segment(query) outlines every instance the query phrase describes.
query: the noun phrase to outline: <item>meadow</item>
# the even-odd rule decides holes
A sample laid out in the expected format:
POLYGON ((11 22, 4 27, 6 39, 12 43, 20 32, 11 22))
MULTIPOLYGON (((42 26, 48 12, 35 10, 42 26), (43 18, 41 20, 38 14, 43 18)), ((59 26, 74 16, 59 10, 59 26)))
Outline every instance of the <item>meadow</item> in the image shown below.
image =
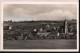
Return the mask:
POLYGON ((75 39, 59 39, 61 40, 57 39, 53 39, 55 40, 5 40, 4 43, 4 47, 2 48, 7 49, 76 49, 77 47, 77 40, 75 39))

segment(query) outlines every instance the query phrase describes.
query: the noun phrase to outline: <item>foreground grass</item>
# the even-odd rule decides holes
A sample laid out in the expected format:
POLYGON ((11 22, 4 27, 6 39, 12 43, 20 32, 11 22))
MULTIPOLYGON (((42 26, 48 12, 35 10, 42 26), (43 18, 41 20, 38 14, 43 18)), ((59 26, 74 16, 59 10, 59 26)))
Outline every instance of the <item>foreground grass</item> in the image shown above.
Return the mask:
POLYGON ((4 41, 4 47, 2 48, 7 49, 76 49, 77 45, 76 43, 77 43, 76 39, 68 40, 63 39, 61 40, 8 40, 4 41))

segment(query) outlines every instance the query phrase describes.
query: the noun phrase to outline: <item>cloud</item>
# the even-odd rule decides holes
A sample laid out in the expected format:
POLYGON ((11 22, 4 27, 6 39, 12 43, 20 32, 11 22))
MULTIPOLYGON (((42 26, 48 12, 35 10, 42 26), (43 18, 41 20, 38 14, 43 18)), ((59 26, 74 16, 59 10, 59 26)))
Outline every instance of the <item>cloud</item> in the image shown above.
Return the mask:
MULTIPOLYGON (((59 9, 55 10, 51 11, 52 12, 38 14, 38 16, 44 16, 49 17, 49 19, 66 19, 64 18, 68 19, 72 19, 70 18, 76 19, 76 15, 71 12, 66 10, 67 11, 63 11, 59 9), (52 17, 53 18, 51 18, 51 17, 52 17)), ((45 19, 46 19, 46 18, 45 17, 45 19)))
POLYGON ((9 5, 4 5, 4 17, 5 19, 3 20, 9 20, 14 17, 13 21, 14 19, 14 21, 17 20, 15 21, 20 20, 59 20, 67 18, 68 19, 76 19, 77 13, 77 9, 76 4, 7 4, 9 5))

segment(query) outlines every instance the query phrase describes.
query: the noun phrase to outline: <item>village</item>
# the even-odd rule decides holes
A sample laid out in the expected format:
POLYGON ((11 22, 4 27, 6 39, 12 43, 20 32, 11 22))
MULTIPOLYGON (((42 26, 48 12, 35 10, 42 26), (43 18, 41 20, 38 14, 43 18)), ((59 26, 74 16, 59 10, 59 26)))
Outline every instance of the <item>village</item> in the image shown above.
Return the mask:
POLYGON ((45 40, 50 39, 76 39, 77 37, 77 29, 76 31, 77 27, 76 24, 76 20, 66 20, 66 19, 62 21, 28 21, 18 22, 8 21, 4 21, 4 29, 3 27, 4 33, 3 32, 4 36, 4 40, 43 40, 47 39, 45 40))

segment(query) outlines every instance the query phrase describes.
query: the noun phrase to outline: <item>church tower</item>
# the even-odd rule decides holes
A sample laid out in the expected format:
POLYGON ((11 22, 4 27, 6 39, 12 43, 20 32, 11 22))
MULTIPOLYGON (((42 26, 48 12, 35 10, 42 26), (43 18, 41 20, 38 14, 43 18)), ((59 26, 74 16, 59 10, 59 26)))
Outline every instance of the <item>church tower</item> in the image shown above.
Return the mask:
POLYGON ((64 22, 65 27, 64 30, 65 28, 65 33, 68 33, 68 24, 66 18, 65 20, 65 24, 64 22))

